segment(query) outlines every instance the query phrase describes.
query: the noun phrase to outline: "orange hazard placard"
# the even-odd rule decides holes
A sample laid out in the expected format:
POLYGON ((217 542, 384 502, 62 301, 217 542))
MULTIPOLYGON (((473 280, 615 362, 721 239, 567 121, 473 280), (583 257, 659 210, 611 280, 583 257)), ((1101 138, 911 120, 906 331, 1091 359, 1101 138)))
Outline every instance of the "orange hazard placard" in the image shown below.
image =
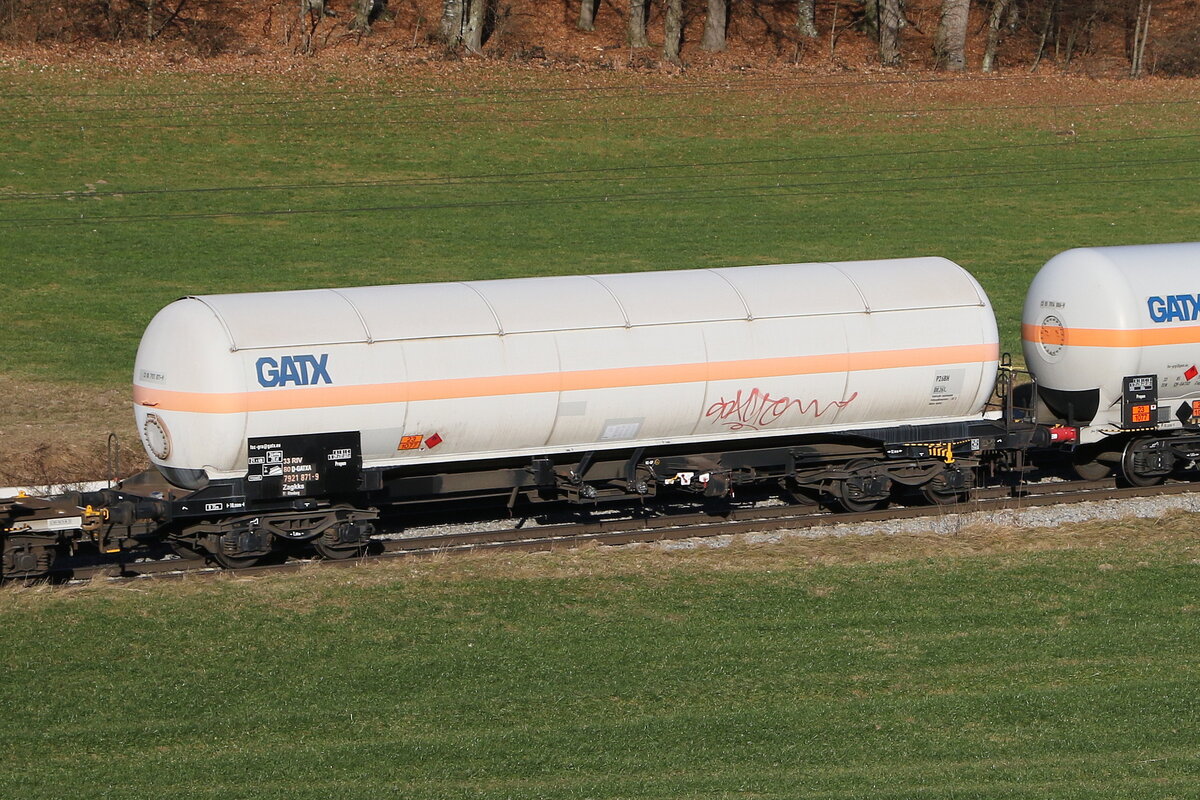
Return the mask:
POLYGON ((397 450, 414 450, 419 449, 423 440, 423 435, 406 435, 402 437, 397 450))
POLYGON ((1192 407, 1192 417, 1200 417, 1200 401, 1192 401, 1191 405, 1192 407))
POLYGON ((1150 421, 1151 417, 1149 405, 1134 405, 1131 410, 1131 418, 1133 423, 1146 423, 1150 421))

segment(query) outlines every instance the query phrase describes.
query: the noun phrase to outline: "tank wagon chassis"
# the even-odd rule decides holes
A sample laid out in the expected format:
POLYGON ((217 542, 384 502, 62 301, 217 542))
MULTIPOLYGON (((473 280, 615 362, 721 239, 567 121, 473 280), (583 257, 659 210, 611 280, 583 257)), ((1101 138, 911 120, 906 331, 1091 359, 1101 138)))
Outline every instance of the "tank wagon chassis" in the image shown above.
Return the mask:
MULTIPOLYGON (((882 508, 898 496, 916 494, 935 504, 960 501, 987 474, 1019 468, 1035 428, 994 419, 861 430, 832 439, 818 436, 794 436, 711 452, 691 452, 680 446, 537 456, 521 462, 481 463, 432 474, 410 468, 364 468, 353 456, 353 489, 338 497, 260 497, 261 489, 245 479, 213 481, 200 490, 186 491, 167 483, 156 470, 148 470, 108 489, 43 498, 23 496, 0 501, 5 530, 1 578, 34 579, 69 570, 82 559, 103 557, 127 560, 168 548, 185 557, 205 558, 227 568, 247 567, 309 549, 328 559, 352 558, 367 551, 382 509, 437 510, 490 500, 516 514, 540 504, 558 503, 587 509, 608 502, 645 502, 657 496, 719 501, 735 497, 741 486, 769 486, 791 502, 854 512, 882 508)), ((337 434, 338 444, 344 444, 348 434, 337 434)))

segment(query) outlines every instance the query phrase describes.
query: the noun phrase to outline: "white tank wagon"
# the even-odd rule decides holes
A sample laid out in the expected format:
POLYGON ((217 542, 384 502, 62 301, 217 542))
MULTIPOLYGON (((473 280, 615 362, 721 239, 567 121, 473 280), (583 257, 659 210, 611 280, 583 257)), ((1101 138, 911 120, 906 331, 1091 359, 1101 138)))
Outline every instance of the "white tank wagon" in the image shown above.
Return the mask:
POLYGON ((849 509, 876 508, 900 490, 922 492, 933 502, 952 502, 973 484, 978 466, 1003 462, 1016 448, 1008 423, 984 412, 998 369, 998 333, 988 298, 968 272, 943 258, 906 259, 188 297, 163 309, 149 325, 139 348, 133 380, 137 423, 150 458, 170 483, 156 517, 174 542, 238 566, 278 550, 278 540, 311 541, 327 557, 350 555, 364 547, 379 507, 498 498, 516 505, 551 500, 580 503, 641 498, 669 489, 724 499, 740 486, 770 484, 799 501, 822 499, 849 509))
POLYGON ((821 430, 852 431, 884 424, 961 421, 977 418, 994 385, 999 350, 995 322, 987 297, 970 274, 944 258, 915 259, 353 288, 184 298, 163 309, 149 325, 139 348, 133 381, 137 422, 150 458, 178 485, 195 489, 208 480, 261 475, 259 440, 342 432, 358 433, 356 452, 365 468, 513 458, 695 443, 723 443, 821 430))
POLYGON ((945 258, 906 259, 189 297, 167 306, 147 326, 133 374, 137 423, 154 468, 105 489, 55 500, 0 504, 0 577, 32 577, 71 567, 63 558, 85 550, 130 557, 171 546, 236 568, 303 548, 334 559, 363 553, 383 512, 401 523, 421 511, 486 502, 528 516, 544 501, 582 505, 621 500, 636 505, 661 492, 694 504, 697 494, 724 508, 729 497, 749 489, 801 503, 820 502, 852 510, 880 507, 901 493, 943 503, 959 499, 980 478, 1012 478, 1041 428, 988 405, 999 370, 997 329, 988 298, 970 275, 945 258))
POLYGON ((1059 422, 1069 430, 1065 438, 1077 441, 1076 470, 1088 477, 1103 477, 1116 467, 1131 484, 1158 482, 1175 469, 1194 465, 1200 457, 1200 242, 1074 249, 1055 256, 1037 274, 1027 295, 1023 313, 1022 336, 1026 363, 1038 382, 1038 423, 1059 422))

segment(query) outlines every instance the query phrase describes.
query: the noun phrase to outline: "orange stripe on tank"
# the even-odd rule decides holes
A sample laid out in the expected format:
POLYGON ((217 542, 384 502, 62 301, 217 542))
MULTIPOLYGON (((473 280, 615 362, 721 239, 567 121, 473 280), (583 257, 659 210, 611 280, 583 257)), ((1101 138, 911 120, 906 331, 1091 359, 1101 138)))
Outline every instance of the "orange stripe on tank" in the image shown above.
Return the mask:
POLYGON ((1111 329, 1071 328, 1047 327, 1029 324, 1022 324, 1022 339, 1031 343, 1048 342, 1060 343, 1067 346, 1125 348, 1200 343, 1200 326, 1119 330, 1111 329))
POLYGON ((734 361, 620 368, 342 386, 328 386, 221 393, 181 392, 134 384, 134 404, 165 410, 204 413, 235 413, 425 401, 634 387, 641 386, 764 378, 852 371, 864 371, 990 361, 998 359, 999 344, 987 344, 803 356, 734 361))

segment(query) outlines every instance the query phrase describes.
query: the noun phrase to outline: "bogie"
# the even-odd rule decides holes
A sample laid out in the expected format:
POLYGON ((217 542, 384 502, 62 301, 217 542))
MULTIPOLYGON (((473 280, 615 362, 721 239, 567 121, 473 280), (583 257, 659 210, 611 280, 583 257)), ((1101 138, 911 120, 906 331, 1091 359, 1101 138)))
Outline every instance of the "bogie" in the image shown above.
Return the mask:
POLYGON ((831 494, 835 505, 848 512, 864 512, 882 509, 888 505, 893 486, 893 482, 882 465, 869 459, 852 462, 845 467, 845 476, 833 481, 831 494))
POLYGON ((1120 477, 1125 484, 1135 487, 1148 487, 1162 483, 1175 467, 1175 457, 1164 440, 1151 438, 1136 438, 1128 440, 1122 452, 1120 462, 1120 477))
POLYGON ((974 474, 969 470, 957 468, 947 468, 937 474, 927 482, 921 486, 921 494, 928 503, 935 505, 950 505, 964 501, 975 484, 974 474))

